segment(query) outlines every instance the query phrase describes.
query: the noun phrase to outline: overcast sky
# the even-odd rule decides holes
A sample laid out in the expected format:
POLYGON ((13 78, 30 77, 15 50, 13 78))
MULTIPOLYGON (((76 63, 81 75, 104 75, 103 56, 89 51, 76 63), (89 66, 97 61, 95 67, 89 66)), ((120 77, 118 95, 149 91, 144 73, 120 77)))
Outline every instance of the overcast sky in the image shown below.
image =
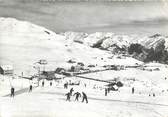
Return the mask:
POLYGON ((36 24, 41 25, 58 33, 68 31, 81 31, 90 33, 100 31, 112 32, 121 33, 134 33, 147 34, 160 33, 168 35, 168 7, 166 2, 108 2, 93 2, 95 3, 89 2, 39 2, 39 0, 34 0, 30 0, 26 2, 22 0, 0 0, 0 17, 12 17, 16 18, 20 20, 24 20, 29 21, 36 24), (33 3, 32 1, 37 1, 33 3))

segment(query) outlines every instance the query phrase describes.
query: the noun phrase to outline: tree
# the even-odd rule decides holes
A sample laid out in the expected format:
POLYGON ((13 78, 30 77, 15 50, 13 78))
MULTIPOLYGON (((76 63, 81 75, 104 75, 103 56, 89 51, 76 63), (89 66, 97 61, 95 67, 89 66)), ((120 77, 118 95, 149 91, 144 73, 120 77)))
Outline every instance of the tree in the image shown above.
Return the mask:
POLYGON ((135 43, 137 44, 131 44, 129 48, 128 47, 128 52, 129 54, 133 54, 134 52, 138 54, 142 53, 143 46, 139 44, 135 43))

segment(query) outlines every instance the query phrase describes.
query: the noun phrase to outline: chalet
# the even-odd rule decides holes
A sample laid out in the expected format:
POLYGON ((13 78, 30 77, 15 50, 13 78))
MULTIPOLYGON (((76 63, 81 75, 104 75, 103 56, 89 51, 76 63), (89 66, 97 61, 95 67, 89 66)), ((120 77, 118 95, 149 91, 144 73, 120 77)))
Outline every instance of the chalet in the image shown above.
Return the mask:
POLYGON ((76 63, 76 61, 71 59, 66 62, 70 63, 76 63))
POLYGON ((14 71, 13 66, 9 65, 1 65, 0 68, 0 74, 5 75, 13 75, 14 71))
POLYGON ((44 79, 51 80, 56 79, 55 75, 55 71, 43 71, 42 75, 39 77, 43 77, 44 79))
POLYGON ((61 74, 66 71, 64 68, 60 68, 58 67, 55 71, 55 73, 60 74, 61 74))
POLYGON ((80 72, 80 70, 84 70, 84 69, 83 65, 78 64, 75 66, 71 66, 71 70, 69 71, 74 72, 80 72))
POLYGON ((114 91, 118 91, 119 88, 123 86, 123 83, 120 81, 116 82, 112 82, 107 85, 105 85, 110 92, 110 90, 114 91))
POLYGON ((88 67, 95 67, 95 65, 88 65, 88 67))
POLYGON ((108 90, 108 92, 111 91, 118 91, 119 87, 114 83, 113 83, 106 85, 106 86, 108 90))
POLYGON ((84 66, 84 63, 80 62, 78 62, 77 65, 84 66))

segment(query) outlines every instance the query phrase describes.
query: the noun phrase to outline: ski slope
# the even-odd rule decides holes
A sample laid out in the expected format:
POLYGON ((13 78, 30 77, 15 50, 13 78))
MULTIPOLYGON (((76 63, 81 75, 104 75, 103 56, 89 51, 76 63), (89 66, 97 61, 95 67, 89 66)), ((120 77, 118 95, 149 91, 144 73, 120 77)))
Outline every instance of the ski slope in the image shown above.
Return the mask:
MULTIPOLYGON (((18 20, 11 18, 0 18, 0 64, 10 64, 14 66, 15 78, 0 76, 0 117, 67 117, 82 117, 86 116, 103 117, 168 117, 168 99, 167 101, 168 93, 168 87, 167 89, 168 81, 168 69, 167 65, 153 63, 145 64, 142 62, 130 57, 125 57, 118 55, 113 55, 110 51, 106 51, 95 48, 92 48, 87 45, 92 45, 96 42, 105 37, 112 36, 112 33, 97 33, 89 35, 81 33, 80 34, 76 33, 57 34, 43 27, 32 24, 28 22, 18 20), (104 65, 117 65, 124 66, 125 70, 111 70, 94 73, 84 74, 81 76, 110 81, 116 79, 125 85, 117 91, 113 91, 108 94, 108 96, 104 96, 104 89, 108 83, 104 82, 93 81, 85 79, 80 79, 76 77, 67 77, 58 81, 53 81, 53 86, 49 87, 49 81, 45 81, 45 87, 41 87, 34 88, 32 93, 28 93, 28 90, 23 90, 33 83, 28 80, 18 78, 23 71, 24 76, 30 76, 38 72, 33 68, 40 59, 45 59, 49 63, 45 66, 46 70, 54 70, 58 67, 62 67, 68 70, 73 64, 66 62, 70 59, 84 63, 85 67, 89 65, 95 65, 95 67, 89 69, 92 70, 102 69, 104 65), (70 90, 71 86, 67 89, 63 89, 63 84, 67 82, 80 82, 80 86, 73 86, 74 90, 80 92, 84 91, 88 96, 89 103, 87 104, 79 102, 74 102, 74 96, 71 102, 66 102, 65 94, 70 90), (20 93, 13 98, 9 98, 10 89, 13 85, 20 93), (140 68, 126 68, 126 66, 135 66, 137 65, 146 66, 144 70, 140 68), (135 86, 135 94, 131 94, 131 88, 135 86), (80 39, 84 44, 75 42, 74 39, 80 39), (160 69, 155 72, 154 68, 160 69), (85 38, 86 35, 88 37, 83 40, 80 38, 85 38)), ((127 43, 128 36, 124 36, 119 43, 118 40, 121 37, 115 35, 115 39, 109 39, 103 43, 105 48, 111 42, 114 44, 118 43, 122 48, 122 46, 129 45, 129 42, 127 43)))
MULTIPOLYGON (((117 92, 113 92, 109 95, 106 98, 104 95, 104 91, 92 89, 90 88, 85 89, 84 87, 80 86, 80 88, 80 92, 85 90, 89 90, 89 92, 87 92, 89 104, 83 103, 81 103, 81 97, 79 102, 75 102, 73 97, 71 98, 71 102, 68 102, 64 100, 66 99, 65 95, 69 90, 72 87, 69 87, 69 89, 63 89, 63 86, 59 85, 55 86, 55 84, 51 87, 46 85, 45 87, 39 87, 35 89, 34 88, 32 93, 25 93, 17 96, 12 99, 12 98, 8 97, 4 98, 0 98, 0 116, 3 117, 38 117, 53 117, 57 116, 66 117, 84 117, 88 116, 101 117, 108 117, 106 116, 118 117, 161 117, 159 116, 166 117, 168 114, 168 110, 167 112, 168 104, 168 103, 159 104, 158 100, 156 100, 160 98, 148 97, 149 96, 144 97, 140 97, 137 95, 129 95, 128 99, 128 95, 124 95, 121 93, 117 92)), ((74 91, 78 91, 75 89, 79 87, 74 87, 74 91)))

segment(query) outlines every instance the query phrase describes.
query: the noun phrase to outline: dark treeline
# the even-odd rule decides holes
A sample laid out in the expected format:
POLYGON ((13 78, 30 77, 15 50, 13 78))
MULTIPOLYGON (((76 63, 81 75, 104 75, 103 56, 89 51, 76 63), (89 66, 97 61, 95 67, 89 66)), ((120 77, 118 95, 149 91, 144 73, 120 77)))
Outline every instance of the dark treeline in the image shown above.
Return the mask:
POLYGON ((164 45, 159 46, 155 48, 147 48, 139 44, 131 44, 129 48, 128 49, 128 53, 131 55, 133 55, 133 57, 142 61, 147 62, 156 61, 161 63, 165 63, 168 64, 168 51, 166 50, 164 45))

